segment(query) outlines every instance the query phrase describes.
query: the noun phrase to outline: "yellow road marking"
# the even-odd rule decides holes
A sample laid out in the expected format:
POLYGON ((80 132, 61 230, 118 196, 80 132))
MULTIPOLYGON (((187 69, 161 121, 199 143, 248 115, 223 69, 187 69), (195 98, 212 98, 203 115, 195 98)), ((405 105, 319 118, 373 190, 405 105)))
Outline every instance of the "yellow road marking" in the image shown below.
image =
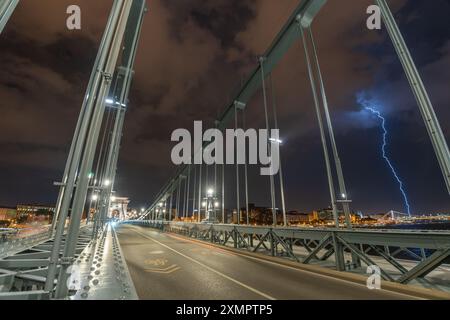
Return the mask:
POLYGON ((166 259, 148 259, 144 261, 144 264, 154 266, 156 267, 161 266, 165 266, 168 262, 168 260, 166 259))
POLYGON ((158 268, 152 269, 145 269, 145 272, 152 273, 170 274, 175 272, 181 269, 180 267, 176 265, 173 265, 169 267, 164 269, 156 269, 158 268))
POLYGON ((164 254, 164 251, 152 251, 148 253, 152 255, 157 255, 164 254))
POLYGON ((269 300, 276 300, 275 298, 258 290, 247 285, 218 271, 192 258, 166 245, 140 232, 136 230, 133 230, 133 231, 150 240, 185 258, 199 265, 212 272, 217 274, 222 277, 235 283, 261 296, 269 300))

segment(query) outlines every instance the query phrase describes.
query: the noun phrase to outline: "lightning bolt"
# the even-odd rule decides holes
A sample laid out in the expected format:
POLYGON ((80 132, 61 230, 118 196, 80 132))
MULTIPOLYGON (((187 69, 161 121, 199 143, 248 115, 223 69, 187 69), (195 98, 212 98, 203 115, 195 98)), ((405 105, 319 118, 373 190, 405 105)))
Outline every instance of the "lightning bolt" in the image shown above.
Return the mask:
POLYGON ((371 107, 372 103, 359 96, 358 99, 359 104, 363 106, 365 110, 369 112, 375 116, 381 121, 381 125, 383 132, 383 136, 382 155, 384 159, 390 168, 395 179, 398 182, 401 194, 402 194, 407 212, 410 217, 411 215, 411 211, 409 201, 402 181, 398 175, 396 170, 392 163, 387 154, 387 150, 388 144, 387 139, 388 135, 388 131, 386 127, 386 120, 381 113, 381 112, 372 106, 371 107))

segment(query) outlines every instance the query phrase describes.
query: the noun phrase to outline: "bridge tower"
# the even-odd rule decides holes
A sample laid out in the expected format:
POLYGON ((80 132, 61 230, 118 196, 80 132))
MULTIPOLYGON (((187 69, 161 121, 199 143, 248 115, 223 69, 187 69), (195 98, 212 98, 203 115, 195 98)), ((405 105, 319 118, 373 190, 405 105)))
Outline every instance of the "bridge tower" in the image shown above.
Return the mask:
POLYGON ((58 197, 55 224, 55 237, 46 280, 46 291, 53 292, 54 280, 58 279, 54 298, 62 298, 67 296, 68 289, 66 283, 69 276, 67 270, 74 260, 82 213, 85 209, 87 197, 91 193, 98 199, 95 206, 94 228, 93 237, 95 238, 107 219, 115 181, 116 170, 124 120, 133 73, 133 68, 143 20, 143 16, 147 9, 145 0, 114 0, 110 16, 103 36, 82 107, 69 154, 58 197), (61 243, 66 219, 70 212, 70 220, 65 243, 61 243), (96 168, 96 172, 93 172, 93 166, 96 156, 103 165, 96 168), (99 140, 103 126, 109 139, 99 140), (62 257, 59 256, 62 249, 62 257), (61 266, 58 274, 58 266, 61 266))

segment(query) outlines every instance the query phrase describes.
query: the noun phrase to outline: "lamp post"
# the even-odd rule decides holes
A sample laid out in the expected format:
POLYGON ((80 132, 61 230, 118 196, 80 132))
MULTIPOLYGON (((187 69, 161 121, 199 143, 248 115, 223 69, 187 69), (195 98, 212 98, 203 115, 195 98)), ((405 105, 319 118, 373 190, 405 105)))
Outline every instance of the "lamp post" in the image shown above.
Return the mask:
POLYGON ((154 220, 160 220, 164 219, 162 217, 165 212, 164 205, 164 204, 165 203, 161 202, 157 204, 158 208, 156 210, 156 219, 154 220))
POLYGON ((220 205, 217 198, 215 194, 215 190, 211 188, 207 190, 207 195, 203 200, 202 207, 205 211, 205 220, 202 221, 205 223, 217 223, 217 210, 219 209, 220 205))

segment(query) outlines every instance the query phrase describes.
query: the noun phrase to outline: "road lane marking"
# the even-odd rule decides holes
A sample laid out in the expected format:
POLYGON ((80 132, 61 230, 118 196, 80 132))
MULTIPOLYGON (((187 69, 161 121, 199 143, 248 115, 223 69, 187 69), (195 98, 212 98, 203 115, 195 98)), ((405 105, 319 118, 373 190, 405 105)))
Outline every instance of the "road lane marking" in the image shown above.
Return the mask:
POLYGON ((148 253, 151 255, 157 255, 164 254, 164 251, 152 251, 148 253))
POLYGON ((181 269, 180 267, 175 264, 171 266, 163 269, 161 268, 155 268, 145 269, 145 272, 152 273, 169 274, 173 273, 181 269))
POLYGON ((168 260, 166 259, 146 259, 144 262, 145 265, 150 265, 156 267, 160 267, 165 266, 168 262, 168 260))
MULTIPOLYGON (((194 243, 207 248, 214 249, 221 251, 225 251, 231 255, 238 256, 261 262, 268 264, 277 266, 292 270, 299 272, 307 273, 317 277, 326 278, 335 281, 340 282, 344 282, 350 285, 353 285, 365 288, 367 288, 366 285, 348 280, 337 278, 330 276, 314 272, 315 271, 305 270, 282 264, 275 262, 247 255, 244 253, 239 253, 218 247, 214 245, 210 244, 183 238, 177 236, 172 234, 167 234, 167 236, 188 242, 194 243)), ((392 294, 393 295, 405 297, 412 298, 416 300, 426 300, 426 299, 408 294, 382 289, 380 293, 392 294)))
MULTIPOLYGON (((264 263, 281 267, 303 273, 311 274, 312 276, 329 279, 333 281, 343 282, 349 285, 353 285, 358 287, 367 288, 364 284, 344 279, 336 278, 332 276, 322 274, 309 270, 305 270, 271 261, 260 258, 247 255, 244 253, 239 253, 222 248, 208 243, 204 243, 200 241, 195 241, 188 238, 183 238, 173 234, 165 233, 164 235, 169 237, 199 245, 208 248, 215 249, 229 255, 235 256, 239 256, 264 263)), ((391 295, 403 297, 416 300, 428 300, 424 298, 385 289, 382 289, 380 293, 391 294, 391 295)), ((142 235, 142 234, 132 227, 132 230, 142 235)))
POLYGON ((194 259, 168 246, 140 232, 141 231, 134 230, 135 232, 148 239, 158 244, 179 255, 203 267, 212 272, 245 288, 269 300, 276 300, 276 298, 262 292, 243 283, 220 272, 194 259))

